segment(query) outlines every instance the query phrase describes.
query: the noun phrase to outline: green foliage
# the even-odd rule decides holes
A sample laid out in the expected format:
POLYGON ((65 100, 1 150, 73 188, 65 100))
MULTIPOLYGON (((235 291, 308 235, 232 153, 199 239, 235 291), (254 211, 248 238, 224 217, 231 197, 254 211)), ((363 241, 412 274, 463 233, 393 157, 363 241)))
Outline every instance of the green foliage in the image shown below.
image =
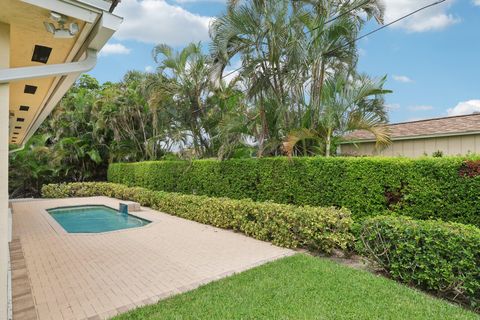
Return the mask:
MULTIPOLYGON (((226 121, 220 122, 220 132, 229 138, 225 145, 237 146, 242 142, 255 141, 257 157, 283 155, 283 143, 291 144, 290 151, 296 155, 317 154, 330 155, 336 137, 355 129, 364 129, 374 132, 379 141, 386 141, 380 131, 385 131, 382 125, 387 121, 383 95, 389 91, 383 90, 384 79, 377 81, 357 73, 358 52, 354 41, 364 25, 373 18, 381 22, 383 18, 383 7, 379 1, 325 1, 321 2, 284 0, 257 1, 230 1, 226 12, 213 20, 210 29, 211 42, 210 51, 213 57, 212 76, 220 82, 224 70, 239 58, 242 65, 233 81, 240 80, 247 94, 245 99, 250 105, 247 112, 234 112, 226 119, 230 125, 222 126, 226 121), (241 131, 235 123, 242 123, 248 130, 241 131), (296 142, 302 142, 300 146, 295 146, 296 142), (310 133, 300 136, 299 132, 310 133), (350 14, 338 14, 346 11, 350 14)), ((220 148, 219 157, 225 156, 220 148)))
MULTIPOLYGON (((11 198, 37 196, 39 195, 42 184, 63 181, 77 181, 105 179, 108 162, 109 144, 111 140, 110 136, 97 133, 96 123, 98 114, 94 107, 100 91, 100 86, 95 78, 88 75, 83 75, 68 92, 44 124, 40 127, 39 132, 27 142, 24 149, 11 154, 9 161, 9 190, 11 198)), ((116 158, 120 161, 124 158, 116 158)))
POLYGON ((248 319, 263 320, 281 319, 324 320, 371 320, 375 319, 402 320, 473 320, 478 319, 478 315, 462 308, 401 285, 383 277, 378 277, 368 272, 347 267, 328 260, 299 254, 292 257, 287 257, 206 285, 194 290, 160 301, 156 304, 136 309, 112 319, 117 320, 196 320, 200 319, 219 320, 244 320, 248 319))
POLYGON ((383 14, 382 6, 377 0, 366 3, 331 1, 318 5, 305 1, 281 0, 256 1, 230 1, 226 12, 212 20, 210 50, 205 50, 201 43, 192 43, 178 50, 163 44, 156 45, 151 52, 157 68, 152 72, 128 71, 121 81, 101 84, 92 76, 83 75, 66 95, 39 131, 50 137, 44 146, 50 152, 44 157, 33 155, 18 156, 31 162, 26 166, 12 158, 12 170, 17 181, 11 181, 11 196, 16 197, 37 195, 39 186, 46 182, 100 180, 104 179, 108 163, 118 161, 128 162, 163 159, 175 151, 181 159, 217 158, 222 159, 285 155, 285 143, 292 140, 292 133, 316 131, 316 139, 301 138, 292 148, 292 155, 330 154, 343 134, 354 129, 364 129, 379 133, 378 125, 387 122, 383 100, 383 79, 377 81, 357 72, 358 51, 353 40, 370 19, 381 21, 383 14), (39 178, 22 170, 29 166, 36 171, 46 170, 39 178), (338 15, 346 11, 349 15, 338 15), (241 68, 235 66, 239 61, 241 68))
POLYGON ((292 158, 236 159, 227 161, 203 160, 189 162, 185 161, 170 161, 131 163, 117 163, 109 166, 108 181, 133 186, 139 186, 153 190, 239 199, 249 198, 255 201, 270 201, 298 205, 349 207, 357 221, 370 216, 385 214, 400 214, 420 219, 428 219, 433 218, 480 226, 480 209, 478 205, 480 201, 480 177, 464 177, 459 174, 464 162, 462 158, 424 158, 416 160, 401 158, 292 158))
POLYGON ((443 157, 443 151, 439 150, 436 151, 432 153, 432 157, 438 157, 436 158, 443 157))
POLYGON ((399 281, 457 300, 469 302, 473 307, 479 307, 480 299, 480 229, 460 224, 437 221, 425 221, 413 220, 407 217, 380 216, 364 221, 360 232, 359 251, 373 260, 393 278, 399 281))
POLYGON ((38 195, 41 187, 44 183, 51 183, 58 176, 58 172, 53 166, 49 165, 49 160, 52 159, 52 150, 46 146, 47 142, 50 138, 48 135, 36 135, 26 144, 24 149, 10 155, 9 160, 9 194, 10 198, 23 197, 28 197, 38 195))
POLYGON ((131 188, 120 184, 104 183, 73 183, 69 184, 55 184, 45 185, 42 189, 43 197, 51 198, 105 196, 138 202, 142 205, 187 219, 214 226, 242 232, 249 236, 260 240, 269 241, 276 245, 292 248, 303 247, 313 250, 328 253, 335 249, 345 249, 352 244, 353 236, 350 232, 353 221, 348 210, 344 209, 297 206, 264 202, 256 202, 249 200, 233 200, 225 198, 210 198, 205 196, 187 195, 154 191, 141 188, 131 188))

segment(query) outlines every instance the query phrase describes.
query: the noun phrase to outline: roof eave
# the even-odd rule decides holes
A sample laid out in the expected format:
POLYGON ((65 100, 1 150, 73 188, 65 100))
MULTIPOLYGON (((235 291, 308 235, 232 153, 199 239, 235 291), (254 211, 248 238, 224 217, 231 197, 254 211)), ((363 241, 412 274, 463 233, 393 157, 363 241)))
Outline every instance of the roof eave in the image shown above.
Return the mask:
MULTIPOLYGON (((462 136, 473 135, 480 134, 480 130, 475 130, 477 131, 470 131, 450 133, 435 134, 427 135, 406 136, 402 137, 393 137, 392 136, 391 141, 418 140, 420 139, 439 138, 449 137, 462 136)), ((370 143, 374 143, 377 141, 374 139, 355 139, 353 140, 349 140, 341 141, 340 144, 351 144, 370 143)))
MULTIPOLYGON (((107 42, 118 29, 123 19, 111 13, 101 7, 96 7, 91 5, 100 2, 106 2, 99 0, 84 0, 78 1, 60 0, 21 0, 33 5, 56 11, 93 23, 94 25, 90 32, 80 45, 80 47, 72 62, 77 62, 82 60, 87 51, 100 51, 107 42)), ((65 72, 65 74, 57 77, 58 81, 53 89, 45 99, 41 110, 35 120, 31 123, 22 140, 17 143, 24 145, 36 131, 51 112, 60 101, 67 91, 85 70, 76 70, 73 72, 65 72)), ((65 63, 65 69, 69 69, 69 64, 65 63)))

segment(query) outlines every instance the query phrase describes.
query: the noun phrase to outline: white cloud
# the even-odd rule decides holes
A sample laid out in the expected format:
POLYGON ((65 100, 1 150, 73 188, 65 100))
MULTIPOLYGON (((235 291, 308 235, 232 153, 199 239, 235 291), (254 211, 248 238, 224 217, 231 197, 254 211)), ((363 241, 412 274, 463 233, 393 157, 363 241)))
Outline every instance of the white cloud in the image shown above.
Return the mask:
POLYGON ((427 105, 419 105, 417 106, 410 106, 408 109, 412 111, 426 111, 433 110, 434 108, 433 106, 427 105))
POLYGON ((132 50, 119 43, 107 43, 101 50, 99 54, 99 56, 105 56, 119 54, 125 55, 130 53, 131 51, 132 50))
POLYGON ((400 104, 396 103, 392 103, 394 104, 386 104, 385 106, 388 111, 397 110, 401 108, 400 104))
POLYGON ((414 81, 410 78, 406 76, 402 75, 393 75, 393 79, 396 81, 404 83, 410 83, 414 81))
POLYGON ((212 18, 194 14, 178 6, 172 5, 163 0, 123 0, 119 5, 115 13, 124 17, 124 21, 115 35, 115 38, 122 40, 136 40, 141 42, 154 44, 165 43, 172 46, 179 46, 184 45, 190 42, 204 41, 209 39, 208 30, 212 18))
POLYGON ((480 0, 474 0, 473 4, 474 2, 474 5, 480 6, 480 0))
MULTIPOLYGON (((428 8, 393 25, 394 28, 402 28, 410 32, 422 32, 443 29, 460 21, 460 19, 448 13, 448 10, 451 5, 452 1, 447 1, 447 2, 428 8)), ((385 17, 385 22, 388 23, 433 2, 430 0, 384 0, 386 8, 385 17)), ((480 0, 473 0, 477 2, 480 0)))
POLYGON ((464 115, 471 114, 476 112, 480 112, 480 100, 471 100, 467 101, 464 101, 459 103, 453 108, 448 109, 447 112, 449 116, 464 115))
POLYGON ((149 73, 151 73, 156 69, 152 66, 149 65, 145 67, 145 71, 149 73))

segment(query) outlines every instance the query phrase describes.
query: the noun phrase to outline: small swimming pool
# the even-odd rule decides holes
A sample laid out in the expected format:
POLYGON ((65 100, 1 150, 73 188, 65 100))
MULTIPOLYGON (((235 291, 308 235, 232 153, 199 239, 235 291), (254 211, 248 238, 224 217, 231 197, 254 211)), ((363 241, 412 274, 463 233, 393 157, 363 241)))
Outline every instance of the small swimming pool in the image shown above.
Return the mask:
POLYGON ((46 210, 68 233, 98 233, 119 230, 145 226, 151 222, 129 214, 125 214, 106 206, 98 205, 91 205, 87 206, 64 207, 46 210))

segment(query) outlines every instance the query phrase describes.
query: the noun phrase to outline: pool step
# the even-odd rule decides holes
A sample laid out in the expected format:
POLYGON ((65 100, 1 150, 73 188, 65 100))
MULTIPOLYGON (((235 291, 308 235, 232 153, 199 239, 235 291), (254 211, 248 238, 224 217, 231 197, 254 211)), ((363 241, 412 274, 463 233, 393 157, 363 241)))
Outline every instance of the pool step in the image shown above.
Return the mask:
POLYGON ((141 207, 139 203, 131 201, 123 201, 121 202, 120 203, 120 210, 122 213, 121 207, 122 209, 122 205, 126 206, 128 208, 128 212, 136 212, 141 211, 141 207))

